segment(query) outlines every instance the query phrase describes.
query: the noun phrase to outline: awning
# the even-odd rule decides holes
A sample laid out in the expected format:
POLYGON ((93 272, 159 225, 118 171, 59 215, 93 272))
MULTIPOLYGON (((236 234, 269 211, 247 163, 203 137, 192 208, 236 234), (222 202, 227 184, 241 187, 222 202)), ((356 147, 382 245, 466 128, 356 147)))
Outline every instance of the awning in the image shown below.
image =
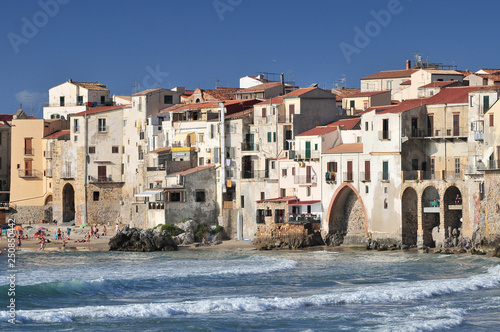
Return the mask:
POLYGON ((320 200, 312 200, 308 201, 297 201, 292 203, 291 201, 288 205, 294 206, 297 205, 310 205, 321 202, 320 200))
POLYGON ((94 163, 106 164, 110 164, 111 162, 112 161, 102 160, 95 160, 94 163))
POLYGON ((174 142, 185 142, 188 138, 189 136, 189 143, 195 143, 196 141, 196 134, 193 132, 188 132, 184 133, 179 133, 174 136, 174 142))
POLYGON ((147 190, 133 196, 138 197, 151 197, 162 192, 164 190, 160 189, 156 189, 158 190, 147 190))
POLYGON ((492 154, 494 150, 494 147, 492 146, 490 146, 487 150, 482 160, 483 163, 486 164, 487 164, 487 162, 489 158, 492 154))

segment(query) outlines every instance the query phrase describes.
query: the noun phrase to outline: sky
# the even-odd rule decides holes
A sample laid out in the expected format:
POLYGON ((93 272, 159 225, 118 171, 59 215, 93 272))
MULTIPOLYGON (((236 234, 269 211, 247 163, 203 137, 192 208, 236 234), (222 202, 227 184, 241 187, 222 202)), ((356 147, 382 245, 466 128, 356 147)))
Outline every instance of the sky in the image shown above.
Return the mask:
POLYGON ((42 117, 43 103, 48 101, 48 90, 68 80, 90 82, 97 81, 106 85, 112 95, 129 95, 140 90, 159 87, 170 88, 181 86, 191 89, 199 88, 212 89, 216 86, 238 87, 240 77, 261 72, 282 73, 301 88, 317 82, 320 87, 329 89, 335 86, 359 87, 361 78, 383 70, 404 69, 406 60, 414 61, 416 52, 433 63, 455 64, 458 69, 500 68, 498 57, 500 45, 495 38, 499 29, 497 15, 500 9, 500 2, 481 0, 472 2, 463 0, 428 1, 424 0, 332 0, 302 1, 237 0, 135 1, 55 0, 5 0, 0 3, 0 114, 15 114, 21 102, 27 114, 42 117))

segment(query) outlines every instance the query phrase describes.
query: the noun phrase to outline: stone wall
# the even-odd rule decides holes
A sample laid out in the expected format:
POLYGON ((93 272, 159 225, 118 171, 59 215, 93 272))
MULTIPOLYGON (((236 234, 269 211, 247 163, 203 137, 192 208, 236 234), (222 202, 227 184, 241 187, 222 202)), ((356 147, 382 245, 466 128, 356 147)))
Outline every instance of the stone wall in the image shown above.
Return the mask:
POLYGON ((485 238, 490 241, 494 241, 500 237, 500 172, 494 171, 490 171, 485 173, 485 213, 486 219, 485 228, 485 238))
POLYGON ((120 211, 121 209, 121 193, 122 183, 92 183, 88 185, 87 192, 87 216, 89 224, 98 224, 103 225, 119 223, 123 222, 120 211), (98 192, 98 200, 94 200, 94 194, 98 192))
POLYGON ((44 206, 17 206, 16 208, 8 211, 7 220, 11 218, 15 219, 16 223, 24 224, 39 223, 44 219, 45 215, 45 211, 46 207, 44 206))
POLYGON ((417 195, 415 190, 411 189, 407 189, 404 193, 402 200, 402 243, 405 245, 417 245, 418 218, 418 200, 417 195))

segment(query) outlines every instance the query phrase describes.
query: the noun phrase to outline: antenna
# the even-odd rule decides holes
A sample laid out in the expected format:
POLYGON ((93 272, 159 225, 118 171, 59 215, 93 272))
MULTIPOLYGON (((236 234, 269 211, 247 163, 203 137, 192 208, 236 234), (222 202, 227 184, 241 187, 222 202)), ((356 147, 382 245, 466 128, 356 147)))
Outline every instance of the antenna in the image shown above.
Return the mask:
POLYGON ((141 82, 137 80, 134 80, 134 84, 131 86, 133 89, 133 94, 140 92, 140 88, 141 82))

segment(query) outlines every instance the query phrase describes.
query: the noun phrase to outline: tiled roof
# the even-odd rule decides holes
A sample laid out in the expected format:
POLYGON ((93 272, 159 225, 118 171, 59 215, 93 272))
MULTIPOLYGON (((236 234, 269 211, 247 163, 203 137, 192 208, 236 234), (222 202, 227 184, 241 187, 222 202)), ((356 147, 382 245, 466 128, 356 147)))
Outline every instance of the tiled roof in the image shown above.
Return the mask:
MULTIPOLYGON (((219 107, 219 101, 211 101, 209 102, 201 103, 179 104, 173 105, 160 110, 159 114, 167 113, 172 112, 180 112, 188 110, 198 110, 204 108, 210 108, 219 107)), ((240 99, 236 100, 224 100, 225 106, 229 106, 237 104, 240 104, 251 101, 256 99, 240 99)))
POLYGON ((156 154, 158 153, 167 152, 171 151, 171 147, 161 147, 163 148, 159 148, 155 150, 151 151, 151 153, 156 153, 156 154))
POLYGON ((300 96, 313 90, 318 89, 318 87, 309 87, 307 88, 300 88, 293 91, 282 96, 283 98, 288 97, 293 97, 300 96))
POLYGON ((146 95, 153 92, 161 90, 163 88, 155 88, 153 89, 148 89, 134 94, 131 96, 139 96, 146 95))
POLYGON ((169 174, 166 176, 187 175, 192 174, 215 166, 215 164, 209 164, 207 165, 199 166, 188 169, 181 171, 175 173, 169 174))
POLYGON ((70 83, 84 88, 88 90, 109 91, 108 90, 105 85, 97 82, 77 82, 71 81, 70 83))
POLYGON ((51 139, 58 138, 62 136, 67 135, 70 133, 70 129, 66 129, 64 130, 60 130, 53 133, 44 137, 46 139, 51 139))
POLYGON ((343 98, 348 97, 353 94, 355 94, 361 92, 361 90, 360 89, 348 88, 344 88, 340 89, 332 89, 331 92, 336 95, 336 101, 341 101, 343 98))
POLYGON ((450 87, 442 89, 439 93, 429 98, 426 104, 431 105, 447 104, 458 103, 468 103, 469 99, 468 94, 473 91, 490 90, 500 90, 500 86, 473 86, 471 87, 468 86, 464 87, 450 87))
POLYGON ((257 203, 261 203, 268 202, 272 203, 273 202, 285 202, 294 201, 298 199, 294 196, 284 196, 286 197, 282 197, 265 199, 257 201, 257 203))
POLYGON ((451 84, 455 84, 459 81, 435 81, 420 87, 421 88, 432 88, 443 87, 451 84))
POLYGON ((318 126, 300 134, 296 135, 296 137, 311 136, 321 136, 334 131, 338 128, 337 127, 329 126, 318 126))
POLYGON ((364 97, 368 97, 381 94, 390 92, 390 90, 382 90, 380 91, 369 91, 357 93, 358 94, 353 94, 345 98, 351 98, 364 97))
POLYGON ((401 83, 399 84, 402 85, 411 85, 411 80, 407 80, 401 83))
POLYGON ((416 108, 420 106, 425 105, 430 98, 420 98, 416 99, 411 99, 405 100, 400 103, 395 105, 376 106, 365 111, 371 111, 375 109, 377 113, 381 114, 390 113, 401 113, 416 108))
POLYGON ((357 125, 360 123, 361 119, 360 117, 354 117, 356 118, 351 118, 343 119, 336 121, 326 125, 327 126, 332 126, 336 128, 338 127, 336 126, 341 126, 342 129, 347 130, 351 130, 357 125))
POLYGON ((266 83, 260 84, 252 87, 241 89, 237 89, 239 90, 235 93, 243 93, 256 92, 260 92, 273 88, 283 85, 279 82, 268 82, 270 83, 266 83))
POLYGON ((71 115, 74 116, 81 116, 95 114, 118 109, 122 108, 126 108, 130 106, 124 105, 119 105, 117 106, 102 106, 88 109, 88 110, 73 114, 71 115))
POLYGON ((233 94, 240 90, 239 88, 218 88, 214 90, 203 90, 204 94, 208 95, 217 100, 225 100, 234 99, 234 98, 233 94))
POLYGON ((363 151, 363 143, 348 143, 346 144, 341 144, 324 152, 325 153, 362 153, 363 151))
POLYGON ((481 71, 482 71, 488 74, 496 74, 500 73, 500 69, 492 69, 482 68, 479 70, 475 72, 477 73, 481 71))
POLYGON ((410 77, 413 73, 417 71, 419 69, 409 69, 405 70, 397 70, 383 71, 364 77, 360 79, 362 80, 377 79, 390 78, 399 78, 410 77))
POLYGON ((13 116, 15 115, 12 114, 0 114, 0 120, 1 122, 6 121, 11 121, 13 120, 13 116))
POLYGON ((228 120, 232 119, 241 118, 251 114, 254 112, 254 108, 251 108, 249 109, 231 114, 225 116, 225 119, 228 120))
POLYGON ((277 104, 281 104, 283 103, 283 99, 280 97, 274 97, 270 99, 265 99, 265 100, 259 103, 255 104, 257 106, 264 105, 268 105, 272 104, 276 105, 277 104))
POLYGON ((450 75, 462 75, 464 74, 455 70, 447 70, 439 69, 427 68, 422 69, 424 70, 431 73, 431 74, 450 75))

